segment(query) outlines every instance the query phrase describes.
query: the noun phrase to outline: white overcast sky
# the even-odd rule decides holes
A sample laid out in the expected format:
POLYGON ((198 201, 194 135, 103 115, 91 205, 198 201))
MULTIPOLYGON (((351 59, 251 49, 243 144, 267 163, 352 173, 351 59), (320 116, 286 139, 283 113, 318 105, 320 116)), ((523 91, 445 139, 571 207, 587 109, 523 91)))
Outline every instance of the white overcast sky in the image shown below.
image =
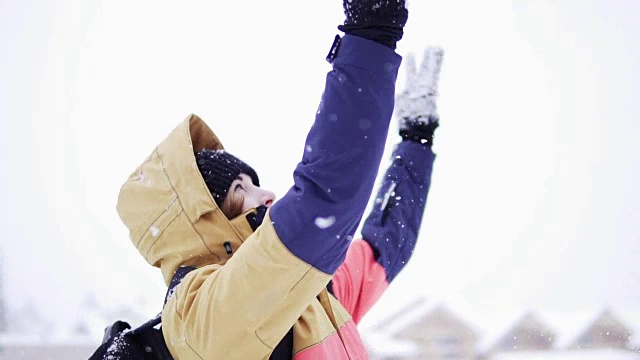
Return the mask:
MULTIPOLYGON (((132 245, 115 209, 119 186, 162 138, 189 113, 197 113, 217 132, 226 148, 257 168, 263 185, 282 197, 292 182, 291 172, 302 154, 305 135, 312 123, 329 66, 324 59, 343 16, 341 0, 282 1, 33 1, 0 0, 0 218, 2 261, 6 299, 12 310, 32 300, 49 319, 63 319, 87 293, 93 292, 103 301, 130 304, 146 301, 160 305, 165 291, 159 271, 146 264, 132 245)), ((640 2, 633 0, 482 1, 412 0, 409 21, 398 53, 421 52, 426 45, 441 45, 445 50, 439 102, 441 117, 435 148, 438 154, 424 225, 414 257, 371 315, 371 322, 416 295, 468 304, 479 311, 510 307, 546 308, 561 311, 606 306, 633 308, 640 298, 640 148, 639 135, 640 61, 640 2)), ((390 145, 398 139, 391 130, 390 145)), ((403 86, 403 71, 397 85, 403 86)))

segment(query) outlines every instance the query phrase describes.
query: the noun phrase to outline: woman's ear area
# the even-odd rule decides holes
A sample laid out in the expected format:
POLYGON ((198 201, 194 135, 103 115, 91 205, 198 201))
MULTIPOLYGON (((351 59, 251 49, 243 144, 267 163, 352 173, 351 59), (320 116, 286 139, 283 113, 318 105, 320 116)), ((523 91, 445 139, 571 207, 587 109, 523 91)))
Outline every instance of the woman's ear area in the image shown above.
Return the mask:
POLYGON ((225 200, 221 206, 220 209, 223 213, 228 219, 232 219, 236 217, 244 212, 243 208, 243 204, 244 200, 243 196, 238 194, 229 194, 225 199, 225 200))
POLYGON ((253 208, 256 208, 260 206, 264 206, 268 207, 272 206, 276 198, 275 193, 255 185, 252 175, 241 173, 237 181, 234 181, 229 191, 230 194, 237 191, 241 193, 244 199, 243 204, 243 213, 253 208))

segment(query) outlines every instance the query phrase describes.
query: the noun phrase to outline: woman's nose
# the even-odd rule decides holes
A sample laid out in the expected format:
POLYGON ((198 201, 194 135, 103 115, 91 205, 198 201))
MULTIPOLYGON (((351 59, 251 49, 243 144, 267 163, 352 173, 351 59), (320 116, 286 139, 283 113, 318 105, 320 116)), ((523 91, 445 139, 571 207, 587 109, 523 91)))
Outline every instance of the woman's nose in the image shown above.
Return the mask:
POLYGON ((274 193, 270 191, 266 190, 263 190, 263 193, 261 197, 261 201, 262 205, 269 207, 273 205, 274 202, 276 197, 274 193))

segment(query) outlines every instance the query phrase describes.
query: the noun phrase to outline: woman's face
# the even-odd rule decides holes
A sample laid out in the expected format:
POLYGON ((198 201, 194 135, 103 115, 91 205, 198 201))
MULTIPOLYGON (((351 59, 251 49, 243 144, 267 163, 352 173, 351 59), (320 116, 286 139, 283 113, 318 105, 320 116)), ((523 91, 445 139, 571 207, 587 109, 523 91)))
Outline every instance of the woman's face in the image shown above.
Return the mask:
POLYGON ((242 173, 232 183, 226 196, 235 198, 240 196, 243 200, 242 213, 250 209, 262 206, 270 207, 275 201, 275 195, 273 192, 266 190, 254 185, 251 179, 251 177, 246 174, 242 173))

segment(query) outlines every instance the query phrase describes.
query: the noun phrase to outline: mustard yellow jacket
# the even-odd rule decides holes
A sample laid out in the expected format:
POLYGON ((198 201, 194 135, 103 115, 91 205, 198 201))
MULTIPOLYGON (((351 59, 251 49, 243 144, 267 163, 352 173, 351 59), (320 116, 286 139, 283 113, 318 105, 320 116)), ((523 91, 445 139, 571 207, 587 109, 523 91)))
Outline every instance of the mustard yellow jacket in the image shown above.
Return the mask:
POLYGON ((358 291, 340 288, 343 304, 325 288, 338 272, 343 278, 358 277, 352 282, 374 289, 384 287, 384 269, 380 281, 367 281, 366 272, 378 273, 370 246, 352 239, 369 200, 383 152, 393 108, 396 75, 401 59, 394 51, 372 41, 347 35, 337 44, 336 53, 315 122, 308 135, 301 161, 293 172, 294 183, 289 192, 270 208, 261 226, 254 233, 244 214, 228 220, 214 202, 195 163, 194 152, 203 148, 222 149, 223 145, 210 128, 196 115, 190 115, 171 132, 130 176, 121 189, 117 206, 118 213, 130 232, 131 240, 148 263, 160 268, 167 285, 180 265, 198 268, 187 275, 166 304, 162 315, 163 333, 169 349, 175 359, 268 359, 285 334, 293 327, 294 339, 291 357, 297 359, 366 359, 366 354, 353 320, 353 312, 358 302, 358 291), (344 258, 367 259, 369 266, 354 268, 359 274, 350 274, 344 258), (231 243, 232 253, 228 254, 223 243, 231 243))

